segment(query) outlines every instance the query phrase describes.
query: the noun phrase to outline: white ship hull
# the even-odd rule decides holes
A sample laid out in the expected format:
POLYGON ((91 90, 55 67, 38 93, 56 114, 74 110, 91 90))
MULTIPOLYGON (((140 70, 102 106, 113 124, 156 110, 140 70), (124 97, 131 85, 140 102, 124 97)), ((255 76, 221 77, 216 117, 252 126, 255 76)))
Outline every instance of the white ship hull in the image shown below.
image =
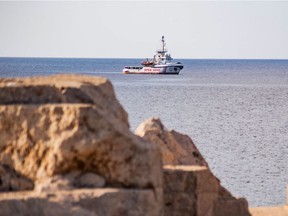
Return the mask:
POLYGON ((179 74, 183 67, 182 65, 156 65, 154 66, 133 66, 125 67, 122 72, 125 74, 168 74, 166 75, 173 74, 179 74))
POLYGON ((172 61, 173 59, 170 54, 167 53, 167 49, 165 49, 164 35, 163 37, 162 35, 162 48, 161 50, 157 50, 155 56, 154 54, 153 60, 147 60, 142 62, 140 66, 125 66, 122 72, 122 73, 127 74, 175 74, 179 74, 180 72, 183 68, 184 67, 181 62, 174 62, 172 61))

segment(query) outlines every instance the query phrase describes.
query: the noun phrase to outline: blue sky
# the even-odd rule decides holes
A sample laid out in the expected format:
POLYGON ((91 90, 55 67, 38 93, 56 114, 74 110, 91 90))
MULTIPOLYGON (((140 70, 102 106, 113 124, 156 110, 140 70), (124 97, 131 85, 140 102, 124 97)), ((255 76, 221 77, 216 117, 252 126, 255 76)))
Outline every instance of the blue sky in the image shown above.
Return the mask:
POLYGON ((174 58, 211 58, 270 59, 288 59, 288 2, 210 1, 179 1, 161 1, 157 2, 147 1, 143 2, 119 1, 114 2, 110 1, 65 2, 32 2, 20 1, 18 2, 0 2, 0 57, 72 57, 105 58, 142 58, 151 57, 160 45, 161 36, 165 35, 168 50, 174 58))

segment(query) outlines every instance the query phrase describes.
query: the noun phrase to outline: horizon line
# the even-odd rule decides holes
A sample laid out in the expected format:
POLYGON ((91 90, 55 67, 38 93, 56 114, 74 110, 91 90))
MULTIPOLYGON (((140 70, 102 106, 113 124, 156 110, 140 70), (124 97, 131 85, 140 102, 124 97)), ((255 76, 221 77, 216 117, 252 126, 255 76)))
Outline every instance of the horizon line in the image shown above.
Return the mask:
MULTIPOLYGON (((0 56, 0 58, 26 58, 51 59, 146 59, 145 57, 141 58, 141 57, 134 58, 128 57, 109 57, 111 58, 103 57, 46 57, 42 56, 38 57, 32 56, 27 57, 17 56, 0 56)), ((185 58, 182 57, 178 58, 172 58, 175 60, 179 59, 186 60, 288 60, 288 58, 185 58)))

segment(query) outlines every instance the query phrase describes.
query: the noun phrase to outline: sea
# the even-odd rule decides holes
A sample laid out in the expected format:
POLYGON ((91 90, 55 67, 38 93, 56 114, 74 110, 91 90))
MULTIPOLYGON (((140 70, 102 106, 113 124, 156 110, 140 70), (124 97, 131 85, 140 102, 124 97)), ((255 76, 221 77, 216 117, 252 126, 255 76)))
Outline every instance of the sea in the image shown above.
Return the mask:
POLYGON ((281 60, 187 59, 176 59, 184 64, 184 68, 179 75, 127 75, 120 73, 125 66, 138 65, 143 59, 120 59, 48 58, 0 58, 0 77, 21 77, 42 76, 66 73, 106 77, 111 80, 118 99, 128 113, 131 131, 135 130, 140 123, 151 117, 159 117, 168 130, 174 130, 190 136, 207 161, 213 173, 220 179, 222 184, 236 197, 245 197, 251 207, 264 206, 284 205, 286 200, 286 188, 288 184, 288 60, 281 60))

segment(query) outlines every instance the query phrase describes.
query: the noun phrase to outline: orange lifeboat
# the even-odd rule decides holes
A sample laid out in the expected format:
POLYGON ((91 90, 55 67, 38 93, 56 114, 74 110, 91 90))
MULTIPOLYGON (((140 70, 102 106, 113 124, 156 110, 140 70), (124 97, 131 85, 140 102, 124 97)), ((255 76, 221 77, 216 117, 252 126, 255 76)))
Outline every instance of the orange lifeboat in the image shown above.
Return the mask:
POLYGON ((148 60, 148 59, 145 61, 141 62, 141 65, 145 66, 149 66, 153 65, 153 62, 148 60))

